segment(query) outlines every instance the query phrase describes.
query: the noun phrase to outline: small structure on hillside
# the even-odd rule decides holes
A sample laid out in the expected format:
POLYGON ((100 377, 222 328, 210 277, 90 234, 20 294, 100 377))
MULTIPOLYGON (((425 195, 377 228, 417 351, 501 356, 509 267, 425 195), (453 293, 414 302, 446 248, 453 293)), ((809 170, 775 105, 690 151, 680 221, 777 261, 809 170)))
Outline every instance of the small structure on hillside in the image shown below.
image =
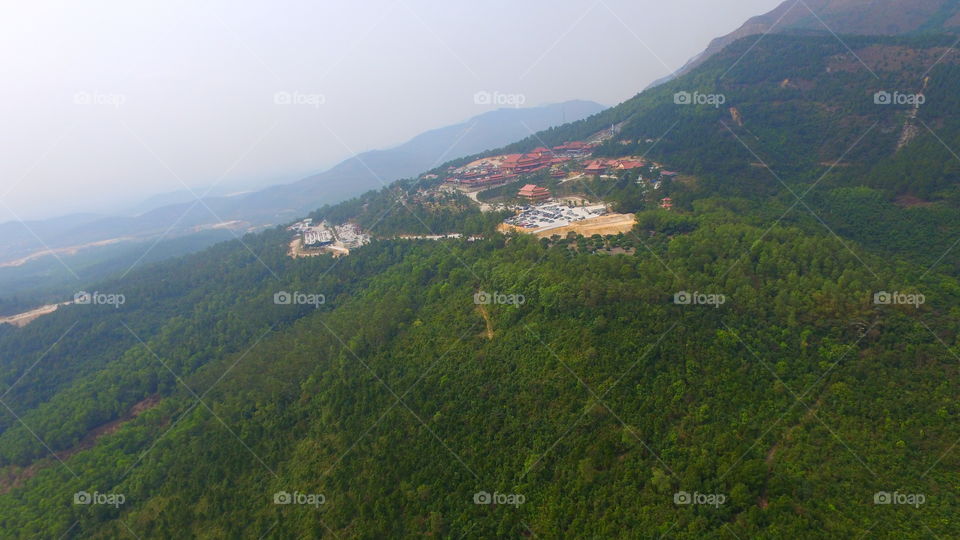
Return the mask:
POLYGON ((521 198, 531 201, 542 201, 550 199, 551 195, 549 189, 532 184, 527 184, 519 191, 518 196, 521 198))
POLYGON ((607 172, 607 168, 603 160, 596 160, 587 164, 584 169, 584 173, 588 175, 600 176, 607 172))
POLYGON ((616 169, 628 171, 643 168, 646 164, 641 160, 635 160, 625 159, 617 162, 616 169))
POLYGON ((556 155, 572 158, 583 158, 588 156, 594 146, 588 143, 580 141, 575 141, 571 142, 568 142, 562 145, 554 147, 553 150, 556 155))
POLYGON ((546 148, 541 147, 536 149, 529 153, 525 154, 513 154, 505 156, 501 164, 502 170, 508 173, 521 174, 527 174, 537 172, 557 163, 562 163, 566 159, 557 159, 552 151, 546 148))
POLYGON ((671 210, 673 206, 672 199, 673 198, 667 197, 661 200, 660 207, 667 210, 671 210))
POLYGON ((308 230, 303 233, 303 245, 306 247, 321 247, 329 245, 334 242, 333 234, 325 227, 319 227, 308 230))

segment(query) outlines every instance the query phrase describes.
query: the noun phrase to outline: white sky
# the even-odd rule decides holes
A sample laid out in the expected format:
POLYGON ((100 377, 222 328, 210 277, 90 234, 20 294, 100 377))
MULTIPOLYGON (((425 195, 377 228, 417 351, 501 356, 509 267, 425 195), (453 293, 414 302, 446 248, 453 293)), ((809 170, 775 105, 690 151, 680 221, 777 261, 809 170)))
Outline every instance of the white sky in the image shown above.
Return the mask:
POLYGON ((395 145, 428 129, 456 123, 493 108, 473 102, 477 91, 523 94, 527 106, 582 98, 612 105, 629 98, 704 49, 711 39, 734 30, 750 17, 773 9, 781 0, 507 0, 222 1, 218 0, 12 1, 0 5, 0 221, 46 217, 73 212, 99 212, 162 192, 218 185, 222 190, 292 181, 361 151, 395 145), (277 92, 288 92, 295 105, 276 104, 277 92))

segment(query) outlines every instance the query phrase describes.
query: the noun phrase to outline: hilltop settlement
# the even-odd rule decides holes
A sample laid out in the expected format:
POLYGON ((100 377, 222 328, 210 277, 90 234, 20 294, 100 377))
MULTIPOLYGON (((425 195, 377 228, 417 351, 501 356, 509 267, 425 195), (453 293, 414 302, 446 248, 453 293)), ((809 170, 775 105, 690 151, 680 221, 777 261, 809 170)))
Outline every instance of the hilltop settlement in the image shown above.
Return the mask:
MULTIPOLYGON (((518 232, 544 237, 574 234, 583 236, 624 234, 632 230, 636 222, 635 213, 645 209, 658 208, 669 211, 675 205, 666 187, 681 176, 641 156, 604 157, 596 154, 605 142, 610 142, 616 132, 615 126, 584 141, 569 141, 551 148, 541 146, 524 153, 490 155, 462 164, 422 175, 418 180, 416 193, 409 198, 409 202, 440 208, 454 200, 459 204, 475 205, 483 212, 502 212, 505 216, 497 229, 503 232, 518 232)), ((373 234, 350 222, 337 225, 307 219, 288 227, 293 234, 288 253, 293 257, 313 256, 326 253, 339 257, 369 242, 373 234)), ((427 235, 398 235, 393 238, 435 240, 458 237, 443 231, 432 231, 427 235)))
POLYGON ((290 244, 288 254, 293 257, 315 256, 325 253, 329 253, 336 257, 350 254, 350 249, 358 248, 370 242, 370 236, 363 233, 356 224, 348 223, 332 226, 325 221, 315 225, 312 218, 307 218, 287 228, 287 230, 294 233, 294 237, 290 244))

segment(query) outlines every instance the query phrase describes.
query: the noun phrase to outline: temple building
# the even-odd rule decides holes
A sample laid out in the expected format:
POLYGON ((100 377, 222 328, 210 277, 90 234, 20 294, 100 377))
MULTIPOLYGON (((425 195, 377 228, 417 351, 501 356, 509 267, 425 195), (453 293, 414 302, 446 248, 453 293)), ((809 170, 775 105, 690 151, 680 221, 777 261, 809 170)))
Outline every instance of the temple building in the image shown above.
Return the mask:
POLYGON ((527 184, 519 191, 518 196, 531 201, 542 201, 550 199, 551 195, 548 189, 532 184, 527 184))

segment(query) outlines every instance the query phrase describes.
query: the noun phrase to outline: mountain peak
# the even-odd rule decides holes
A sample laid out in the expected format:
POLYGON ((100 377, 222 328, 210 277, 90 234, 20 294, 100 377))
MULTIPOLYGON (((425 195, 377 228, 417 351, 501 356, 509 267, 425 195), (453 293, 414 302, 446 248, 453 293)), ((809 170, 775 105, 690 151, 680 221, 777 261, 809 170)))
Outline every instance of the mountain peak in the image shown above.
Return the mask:
POLYGON ((960 2, 953 0, 786 0, 771 12, 751 18, 735 31, 713 40, 705 51, 693 58, 676 72, 651 84, 654 87, 687 73, 718 53, 733 42, 748 36, 773 33, 818 32, 838 34, 871 35, 896 35, 916 33, 960 33, 960 2))

